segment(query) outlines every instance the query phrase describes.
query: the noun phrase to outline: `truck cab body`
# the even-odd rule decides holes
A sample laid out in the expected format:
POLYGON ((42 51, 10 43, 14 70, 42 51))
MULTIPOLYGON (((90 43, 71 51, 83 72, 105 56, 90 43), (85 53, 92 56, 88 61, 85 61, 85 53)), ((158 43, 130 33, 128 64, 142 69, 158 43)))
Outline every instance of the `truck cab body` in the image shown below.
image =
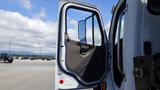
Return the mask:
POLYGON ((92 88, 100 90, 155 90, 160 88, 160 46, 159 40, 160 34, 160 5, 159 7, 160 2, 157 0, 119 0, 119 1, 112 11, 112 18, 108 38, 105 32, 103 21, 99 10, 95 6, 73 1, 61 1, 59 13, 59 20, 57 48, 56 78, 56 89, 66 89, 64 90, 73 89, 83 89, 92 88))

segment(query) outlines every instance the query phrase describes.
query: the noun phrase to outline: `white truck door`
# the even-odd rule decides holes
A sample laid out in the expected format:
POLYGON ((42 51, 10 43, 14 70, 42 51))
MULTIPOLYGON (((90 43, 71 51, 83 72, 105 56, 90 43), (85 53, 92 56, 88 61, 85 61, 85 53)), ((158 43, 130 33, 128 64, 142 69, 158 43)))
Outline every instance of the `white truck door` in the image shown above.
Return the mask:
POLYGON ((57 57, 58 79, 60 84, 58 85, 59 89, 73 89, 88 88, 92 88, 96 86, 104 80, 107 72, 107 39, 102 20, 100 13, 96 7, 86 4, 74 2, 69 1, 71 2, 66 2, 61 5, 59 13, 59 21, 58 32, 57 57), (67 82, 67 79, 64 78, 69 78, 67 82))

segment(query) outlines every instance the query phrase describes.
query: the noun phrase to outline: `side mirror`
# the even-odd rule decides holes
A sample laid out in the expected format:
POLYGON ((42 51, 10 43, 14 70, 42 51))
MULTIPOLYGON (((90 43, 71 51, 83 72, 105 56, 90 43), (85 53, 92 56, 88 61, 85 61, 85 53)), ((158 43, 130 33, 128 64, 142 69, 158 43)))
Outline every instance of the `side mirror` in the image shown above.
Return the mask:
POLYGON ((86 21, 84 20, 82 20, 78 22, 78 37, 80 41, 80 43, 85 43, 83 44, 87 43, 86 36, 86 21))

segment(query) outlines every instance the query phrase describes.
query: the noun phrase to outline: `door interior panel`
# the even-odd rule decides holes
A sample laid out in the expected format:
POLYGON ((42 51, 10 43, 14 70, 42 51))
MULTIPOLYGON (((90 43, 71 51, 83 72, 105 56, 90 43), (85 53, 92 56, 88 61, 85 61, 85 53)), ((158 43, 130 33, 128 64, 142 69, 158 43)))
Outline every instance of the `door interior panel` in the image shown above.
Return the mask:
POLYGON ((77 42, 73 40, 68 40, 70 41, 66 41, 66 64, 68 69, 79 75, 79 77, 85 81, 90 82, 94 82, 92 81, 100 79, 103 74, 104 76, 106 62, 105 61, 105 54, 106 56, 105 49, 106 51, 105 46, 101 45, 103 46, 99 46, 85 45, 83 44, 83 47, 87 46, 85 47, 89 50, 84 51, 84 54, 81 53, 81 47, 80 43, 77 42), (90 48, 91 47, 93 48, 90 48))
POLYGON ((67 45, 67 46, 66 50, 67 48, 66 52, 67 51, 66 55, 67 53, 66 58, 67 59, 66 63, 68 67, 69 68, 73 71, 80 74, 83 74, 79 72, 81 71, 84 67, 86 67, 95 49, 94 48, 89 50, 88 52, 85 52, 89 54, 87 55, 81 55, 80 52, 80 47, 81 46, 77 45, 77 42, 72 40, 70 40, 66 43, 67 45))

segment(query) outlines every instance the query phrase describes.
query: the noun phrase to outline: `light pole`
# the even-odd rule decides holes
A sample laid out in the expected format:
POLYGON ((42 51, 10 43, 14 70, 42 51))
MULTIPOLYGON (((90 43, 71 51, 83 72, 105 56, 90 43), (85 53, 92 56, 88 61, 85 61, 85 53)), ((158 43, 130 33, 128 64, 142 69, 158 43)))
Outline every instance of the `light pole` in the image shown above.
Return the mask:
POLYGON ((41 57, 41 51, 42 47, 40 47, 40 59, 41 57))
POLYGON ((10 55, 10 51, 11 43, 11 39, 9 42, 9 53, 10 55))

